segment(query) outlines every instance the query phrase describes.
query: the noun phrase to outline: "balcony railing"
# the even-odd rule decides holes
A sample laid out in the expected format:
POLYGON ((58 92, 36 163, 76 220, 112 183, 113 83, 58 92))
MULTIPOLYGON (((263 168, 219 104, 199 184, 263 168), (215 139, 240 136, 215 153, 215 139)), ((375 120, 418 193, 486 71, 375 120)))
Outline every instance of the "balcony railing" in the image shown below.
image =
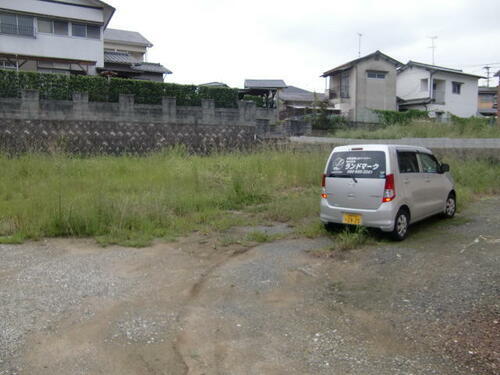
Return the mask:
POLYGON ((30 36, 34 36, 34 29, 33 25, 19 25, 7 23, 1 23, 0 26, 0 33, 6 34, 17 35, 30 36))
POLYGON ((439 104, 445 104, 445 91, 443 90, 433 90, 433 95, 434 103, 439 104))

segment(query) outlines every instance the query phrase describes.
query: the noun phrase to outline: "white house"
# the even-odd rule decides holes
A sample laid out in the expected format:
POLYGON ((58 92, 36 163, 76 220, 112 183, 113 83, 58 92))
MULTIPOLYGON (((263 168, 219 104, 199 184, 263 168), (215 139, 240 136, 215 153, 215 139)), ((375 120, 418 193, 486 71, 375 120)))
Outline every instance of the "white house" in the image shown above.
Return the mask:
POLYGON ((0 68, 9 68, 29 71, 52 72, 80 74, 95 74, 97 67, 104 67, 103 32, 116 9, 102 1, 96 0, 0 0, 0 68))
POLYGON ((411 109, 416 109, 429 111, 430 117, 445 118, 452 114, 461 117, 477 116, 478 112, 478 79, 483 77, 476 75, 466 73, 461 70, 453 69, 410 61, 398 70, 396 93, 398 100, 400 110, 411 109))

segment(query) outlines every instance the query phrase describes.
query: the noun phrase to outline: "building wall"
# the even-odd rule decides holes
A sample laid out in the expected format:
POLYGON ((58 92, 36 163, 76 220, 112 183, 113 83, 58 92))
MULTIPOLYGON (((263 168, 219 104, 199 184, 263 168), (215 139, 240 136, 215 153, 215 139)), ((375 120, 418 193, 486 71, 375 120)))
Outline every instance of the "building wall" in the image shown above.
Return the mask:
POLYGON ((41 33, 37 31, 36 15, 48 17, 58 17, 66 21, 75 20, 82 22, 103 24, 103 11, 99 9, 88 8, 31 0, 0 0, 0 8, 15 12, 23 11, 35 16, 35 37, 30 37, 4 34, 0 34, 0 52, 4 53, 63 59, 80 60, 95 62, 97 67, 104 67, 102 28, 101 26, 101 38, 99 39, 76 37, 71 36, 71 23, 69 26, 69 36, 64 36, 41 33))
MULTIPOLYGON (((32 0, 0 0, 0 9, 18 11, 33 14, 43 15, 57 17, 65 19, 71 19, 96 23, 104 23, 104 15, 102 10, 92 8, 66 5, 61 3, 32 0)), ((77 4, 89 4, 84 2, 73 2, 77 4)))
POLYGON ((349 98, 340 98, 340 73, 330 77, 329 84, 330 90, 336 93, 337 97, 329 100, 335 107, 341 110, 342 115, 352 121, 363 122, 378 122, 378 116, 372 111, 373 109, 390 110, 397 110, 396 95, 396 70, 394 65, 381 57, 377 59, 374 57, 360 62, 351 69, 349 75, 349 98), (368 78, 366 72, 373 71, 387 72, 384 79, 368 78))
POLYGON ((374 57, 370 59, 362 61, 356 65, 356 98, 355 121, 362 122, 378 122, 378 116, 372 111, 373 109, 388 110, 397 110, 396 95, 396 80, 397 74, 395 66, 381 57, 377 61, 374 57), (385 79, 371 78, 367 77, 367 71, 375 71, 386 72, 385 79))
MULTIPOLYGON (((329 102, 334 106, 340 110, 342 115, 350 120, 354 120, 355 110, 356 84, 355 86, 356 73, 354 68, 349 71, 349 98, 340 98, 340 81, 341 73, 329 77, 329 91, 336 93, 336 98, 329 99, 329 102)), ((326 93, 326 96, 329 97, 329 93, 326 93)))
POLYGON ((429 98, 430 96, 430 72, 426 70, 418 68, 413 67, 409 67, 397 75, 396 94, 399 97, 406 100, 412 99, 429 98), (427 79, 427 86, 424 90, 421 86, 421 79, 427 79))
POLYGON ((478 80, 477 78, 442 72, 438 72, 433 75, 432 79, 438 79, 445 80, 445 104, 441 105, 437 104, 429 104, 428 109, 433 112, 439 111, 448 112, 460 117, 467 117, 476 116, 478 112, 477 97, 478 99, 478 80), (458 82, 462 82, 460 94, 452 94, 452 81, 458 82))
MULTIPOLYGON (((436 116, 436 112, 442 112, 445 118, 447 112, 460 117, 468 117, 477 115, 478 109, 478 79, 473 77, 445 72, 437 72, 431 75, 426 69, 416 67, 412 67, 398 74, 397 79, 397 96, 406 100, 432 97, 432 84, 433 80, 439 80, 444 81, 443 89, 444 93, 444 104, 431 103, 426 106, 431 116, 436 116), (452 91, 452 82, 461 82, 461 94, 455 94, 452 91), (428 78, 428 87, 427 92, 421 88, 421 79, 428 78)), ((417 109, 416 105, 410 107, 417 109)))

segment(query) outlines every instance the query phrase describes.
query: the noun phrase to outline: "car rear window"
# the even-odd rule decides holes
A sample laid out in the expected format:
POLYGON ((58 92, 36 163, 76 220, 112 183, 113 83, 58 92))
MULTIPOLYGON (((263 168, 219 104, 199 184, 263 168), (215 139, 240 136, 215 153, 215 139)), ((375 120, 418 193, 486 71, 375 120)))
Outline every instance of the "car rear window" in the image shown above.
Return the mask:
POLYGON ((386 163, 385 152, 381 151, 347 151, 345 152, 336 152, 332 155, 327 172, 328 177, 344 177, 367 178, 386 178, 386 163))

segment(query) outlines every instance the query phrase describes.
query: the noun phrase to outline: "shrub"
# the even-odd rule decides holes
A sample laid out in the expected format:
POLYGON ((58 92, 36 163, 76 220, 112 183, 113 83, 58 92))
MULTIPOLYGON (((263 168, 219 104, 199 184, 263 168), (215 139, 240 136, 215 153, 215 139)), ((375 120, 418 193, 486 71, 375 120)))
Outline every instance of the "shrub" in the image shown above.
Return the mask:
POLYGON ((237 89, 214 87, 199 87, 199 86, 116 78, 107 79, 102 77, 92 76, 70 76, 54 74, 27 72, 20 72, 0 70, 0 97, 21 97, 21 89, 35 89, 39 91, 41 99, 64 100, 72 100, 72 92, 87 92, 91 102, 118 102, 120 94, 134 94, 136 103, 143 104, 161 104, 162 97, 176 97, 178 105, 187 106, 199 106, 202 99, 213 99, 217 108, 237 108, 238 93, 237 89))
POLYGON ((265 105, 264 100, 262 96, 253 95, 249 95, 247 94, 243 96, 243 100, 249 101, 253 101, 255 102, 257 107, 265 107, 265 105))
POLYGON ((405 125, 409 123, 414 120, 421 119, 425 119, 429 118, 427 111, 422 111, 413 109, 403 112, 388 110, 378 110, 374 109, 373 112, 377 114, 379 121, 384 125, 391 125, 398 124, 405 125))

